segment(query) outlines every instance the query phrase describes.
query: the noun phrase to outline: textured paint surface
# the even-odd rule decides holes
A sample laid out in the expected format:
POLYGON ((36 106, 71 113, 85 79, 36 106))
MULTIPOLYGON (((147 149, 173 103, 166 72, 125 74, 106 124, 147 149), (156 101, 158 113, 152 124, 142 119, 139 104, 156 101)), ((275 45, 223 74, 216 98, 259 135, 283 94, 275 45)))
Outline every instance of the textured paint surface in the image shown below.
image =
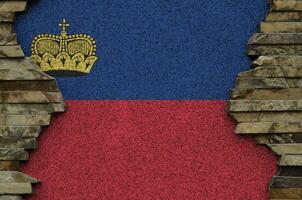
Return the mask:
POLYGON ((158 199, 177 200, 194 200, 198 199, 217 200, 229 199, 236 200, 264 200, 268 198, 267 184, 269 180, 275 173, 275 165, 276 159, 268 149, 256 145, 253 140, 237 136, 233 133, 234 124, 225 112, 226 105, 225 101, 68 101, 68 112, 53 119, 53 124, 42 134, 38 151, 31 153, 31 162, 27 163, 24 168, 27 173, 41 180, 42 184, 36 187, 36 194, 28 199, 33 200, 86 200, 154 200, 158 199))
POLYGON ((228 90, 233 87, 236 74, 249 68, 249 60, 245 54, 246 44, 251 34, 257 31, 259 22, 263 20, 267 7, 268 0, 217 0, 211 1, 189 0, 127 0, 123 1, 109 0, 40 0, 33 2, 27 13, 17 17, 17 27, 18 37, 27 55, 30 55, 30 48, 31 40, 37 35, 43 33, 59 33, 58 23, 65 17, 69 20, 71 27, 69 33, 82 33, 89 34, 97 39, 99 61, 89 76, 78 78, 60 78, 59 82, 65 98, 74 100, 81 99, 168 99, 207 99, 211 100, 222 99, 228 99, 228 90))

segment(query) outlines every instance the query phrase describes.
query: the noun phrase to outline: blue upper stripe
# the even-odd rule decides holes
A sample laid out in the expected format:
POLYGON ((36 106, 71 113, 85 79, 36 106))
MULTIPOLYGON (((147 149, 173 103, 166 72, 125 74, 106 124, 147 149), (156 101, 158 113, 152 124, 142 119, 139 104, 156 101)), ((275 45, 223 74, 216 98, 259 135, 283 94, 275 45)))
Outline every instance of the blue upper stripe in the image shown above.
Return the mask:
POLYGON ((245 47, 250 35, 258 30, 258 24, 263 20, 267 7, 267 2, 263 0, 164 0, 45 0, 40 0, 32 4, 27 14, 18 15, 16 28, 19 35, 19 39, 27 55, 30 55, 30 45, 33 37, 42 33, 59 33, 58 24, 64 16, 72 24, 68 33, 85 33, 97 38, 98 54, 100 59, 89 76, 77 78, 59 78, 59 83, 66 99, 189 99, 227 99, 229 91, 233 86, 235 78, 238 72, 248 69, 250 61, 245 55, 245 47))

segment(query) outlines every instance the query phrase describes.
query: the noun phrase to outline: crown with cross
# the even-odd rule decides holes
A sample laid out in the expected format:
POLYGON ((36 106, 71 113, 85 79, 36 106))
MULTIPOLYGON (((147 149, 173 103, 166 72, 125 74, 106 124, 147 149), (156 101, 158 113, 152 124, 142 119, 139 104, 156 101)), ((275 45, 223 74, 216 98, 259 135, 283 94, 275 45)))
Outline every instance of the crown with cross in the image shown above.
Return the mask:
POLYGON ((32 59, 34 62, 42 71, 57 75, 85 75, 89 73, 97 59, 96 54, 96 43, 94 39, 88 35, 82 34, 68 35, 67 29, 70 25, 67 23, 66 19, 63 19, 62 23, 59 24, 61 31, 60 35, 46 34, 42 34, 35 37, 32 43, 32 59))

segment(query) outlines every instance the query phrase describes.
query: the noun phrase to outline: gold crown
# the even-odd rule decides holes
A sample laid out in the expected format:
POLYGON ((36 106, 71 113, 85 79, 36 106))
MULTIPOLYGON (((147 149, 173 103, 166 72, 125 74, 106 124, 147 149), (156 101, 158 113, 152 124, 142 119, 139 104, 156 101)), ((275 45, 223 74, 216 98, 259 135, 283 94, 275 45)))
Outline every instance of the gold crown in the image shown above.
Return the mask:
POLYGON ((94 39, 87 35, 82 34, 70 35, 67 34, 67 29, 69 25, 64 18, 63 22, 59 24, 62 30, 60 35, 44 34, 35 37, 32 43, 32 59, 34 63, 38 65, 42 71, 58 75, 84 75, 89 73, 97 59, 96 54, 96 43, 94 39))

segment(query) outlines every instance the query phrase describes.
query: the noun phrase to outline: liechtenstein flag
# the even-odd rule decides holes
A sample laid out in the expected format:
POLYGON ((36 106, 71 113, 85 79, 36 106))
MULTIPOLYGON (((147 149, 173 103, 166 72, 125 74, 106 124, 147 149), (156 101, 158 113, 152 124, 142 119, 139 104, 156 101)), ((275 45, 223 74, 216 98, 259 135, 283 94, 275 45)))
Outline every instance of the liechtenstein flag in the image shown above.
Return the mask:
POLYGON ((42 184, 35 188, 37 193, 27 199, 34 200, 264 200, 268 198, 268 182, 275 173, 275 157, 267 148, 256 145, 252 139, 242 138, 234 134, 234 122, 226 111, 226 103, 237 74, 249 68, 250 60, 245 54, 246 44, 250 36, 258 30, 257 25, 263 20, 268 4, 263 0, 118 0, 33 0, 27 12, 19 14, 16 19, 18 38, 27 56, 31 56, 31 42, 37 35, 45 33, 60 34, 59 24, 65 17, 70 25, 67 30, 69 34, 87 34, 96 39, 97 53, 98 59, 88 75, 77 77, 56 77, 67 104, 67 112, 55 116, 50 127, 41 136, 38 150, 31 153, 31 160, 23 167, 26 173, 41 180, 42 184))

